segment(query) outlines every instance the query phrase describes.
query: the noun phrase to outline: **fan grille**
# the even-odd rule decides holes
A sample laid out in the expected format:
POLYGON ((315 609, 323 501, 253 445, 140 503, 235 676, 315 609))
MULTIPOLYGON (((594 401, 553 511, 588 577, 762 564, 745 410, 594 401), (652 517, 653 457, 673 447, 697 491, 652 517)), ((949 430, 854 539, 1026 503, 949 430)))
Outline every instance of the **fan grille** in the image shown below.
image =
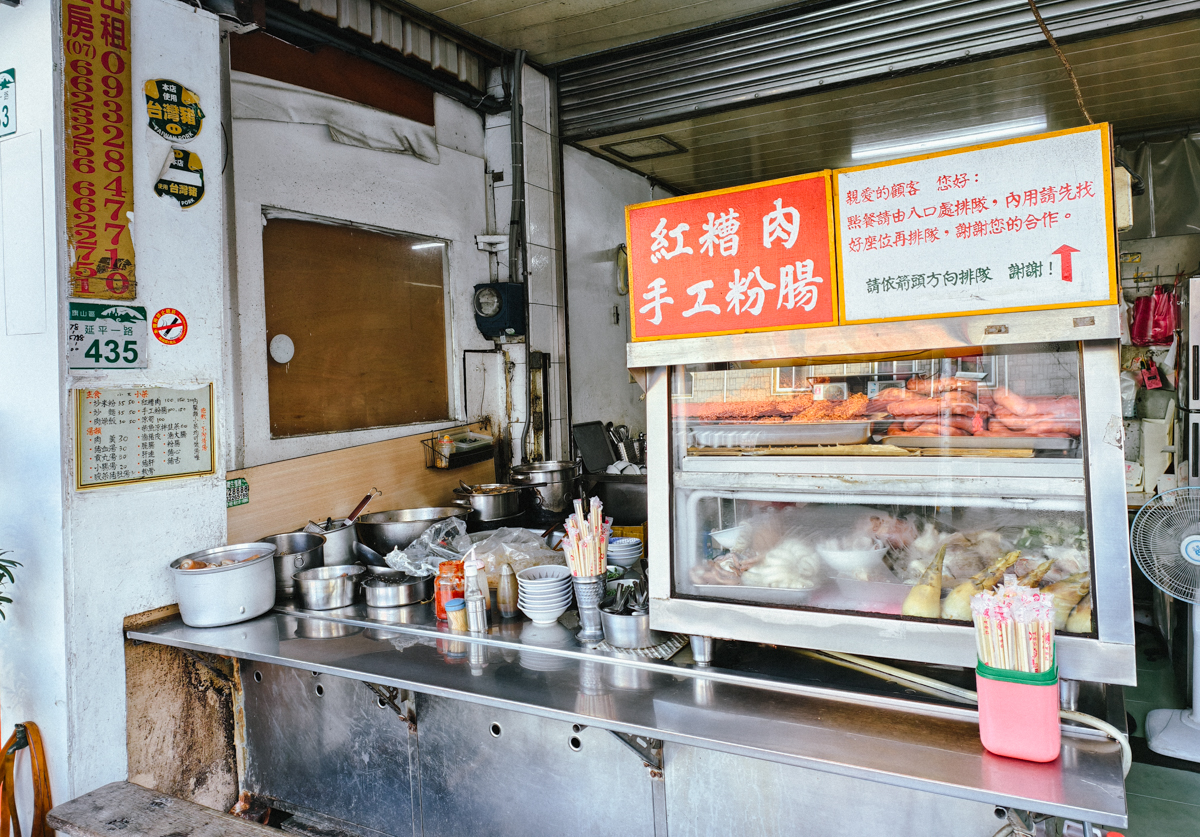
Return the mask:
POLYGON ((1181 541, 1192 535, 1200 536, 1200 487, 1184 487, 1165 492, 1152 498, 1136 515, 1131 532, 1132 552, 1139 567, 1152 582, 1173 597, 1197 604, 1197 594, 1200 587, 1200 566, 1185 559, 1181 552, 1181 541))

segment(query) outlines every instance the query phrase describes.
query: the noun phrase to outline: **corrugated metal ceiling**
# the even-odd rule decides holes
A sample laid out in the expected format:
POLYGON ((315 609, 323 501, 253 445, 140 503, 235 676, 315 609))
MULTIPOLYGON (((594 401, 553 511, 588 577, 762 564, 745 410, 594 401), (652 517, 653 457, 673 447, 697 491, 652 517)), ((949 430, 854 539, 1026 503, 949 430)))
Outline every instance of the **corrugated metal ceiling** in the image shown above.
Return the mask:
MULTIPOLYGON (((619 162, 600 147, 623 140, 662 134, 688 149, 686 153, 627 164, 684 193, 707 190, 851 164, 851 149, 916 139, 944 132, 976 130, 998 123, 1045 120, 1047 131, 1084 124, 1063 68, 1049 48, 946 68, 668 124, 579 142, 580 146, 619 162)), ((1097 121, 1112 121, 1118 130, 1137 130, 1194 119, 1200 114, 1200 22, 1189 20, 1064 46, 1077 74, 1087 106, 1097 121)))
POLYGON ((477 36, 509 49, 526 49, 532 61, 549 64, 604 50, 616 48, 732 19, 785 7, 812 5, 791 0, 541 0, 537 3, 517 0, 406 0, 409 4, 430 13, 477 36))

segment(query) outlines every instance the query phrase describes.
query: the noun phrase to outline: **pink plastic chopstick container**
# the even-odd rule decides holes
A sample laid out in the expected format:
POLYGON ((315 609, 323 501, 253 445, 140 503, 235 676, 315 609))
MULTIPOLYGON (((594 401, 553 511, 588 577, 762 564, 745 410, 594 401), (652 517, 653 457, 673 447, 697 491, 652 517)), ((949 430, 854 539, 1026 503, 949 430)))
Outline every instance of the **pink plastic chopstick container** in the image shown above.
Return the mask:
POLYGON ((1061 743, 1058 678, 1056 665, 1046 672, 1036 674, 990 667, 979 661, 976 671, 976 681, 980 735, 983 746, 993 754, 1035 762, 1051 762, 1059 756, 1061 743))

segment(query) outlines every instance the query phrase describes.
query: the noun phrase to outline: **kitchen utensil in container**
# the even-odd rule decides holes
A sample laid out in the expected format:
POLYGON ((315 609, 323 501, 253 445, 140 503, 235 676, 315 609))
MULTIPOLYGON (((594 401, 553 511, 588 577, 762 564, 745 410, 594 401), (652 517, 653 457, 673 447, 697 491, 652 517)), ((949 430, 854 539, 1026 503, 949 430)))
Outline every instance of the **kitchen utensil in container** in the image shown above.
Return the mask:
POLYGON ((1050 762, 1059 756, 1061 742, 1058 676, 1056 665, 1046 672, 1032 673, 991 667, 980 661, 976 669, 980 737, 984 747, 994 754, 1036 762, 1050 762))
POLYGON ((270 543, 277 548, 274 556, 276 585, 278 591, 286 596, 296 593, 293 577, 297 572, 323 565, 325 536, 302 531, 272 535, 262 538, 263 542, 270 543))
POLYGON ((614 614, 601 609, 600 614, 604 637, 610 646, 621 648, 647 648, 660 644, 666 638, 650 629, 648 613, 628 614, 614 614))
POLYGON ((348 606, 354 603, 358 577, 365 572, 364 568, 356 566, 335 566, 309 569, 294 574, 302 608, 309 610, 329 610, 348 606))
POLYGON ((529 489, 522 486, 503 484, 483 484, 474 486, 468 486, 466 491, 459 487, 453 490, 458 501, 468 503, 474 514, 474 518, 483 521, 492 521, 514 516, 521 513, 521 494, 529 489))
POLYGON ((373 488, 358 504, 346 519, 347 523, 352 523, 357 520, 373 497, 383 494, 377 488, 373 488))
POLYGON ((433 577, 413 577, 401 572, 372 574, 361 582, 367 606, 373 608, 395 608, 427 601, 433 594, 433 577))
POLYGON ((330 519, 323 523, 310 522, 303 531, 324 536, 326 540, 323 549, 323 562, 325 566, 333 566, 357 563, 358 557, 355 551, 357 540, 354 525, 349 519, 335 520, 330 519))
POLYGON ((530 486, 535 490, 531 500, 543 511, 557 514, 569 511, 574 495, 574 490, 579 468, 575 462, 561 461, 549 461, 516 466, 512 470, 512 482, 518 485, 530 486))
POLYGON ((195 552, 177 559, 170 564, 174 577, 181 618, 186 625, 193 627, 214 627, 233 624, 260 616, 274 606, 276 594, 274 556, 276 547, 268 542, 230 545, 195 552), (179 565, 194 561, 212 564, 212 568, 183 570, 179 565), (237 563, 220 566, 223 560, 232 560, 237 563))
POLYGON ((395 548, 405 549, 434 523, 453 517, 466 518, 470 510, 462 507, 447 506, 385 511, 364 515, 356 521, 355 526, 359 540, 384 557, 395 548))

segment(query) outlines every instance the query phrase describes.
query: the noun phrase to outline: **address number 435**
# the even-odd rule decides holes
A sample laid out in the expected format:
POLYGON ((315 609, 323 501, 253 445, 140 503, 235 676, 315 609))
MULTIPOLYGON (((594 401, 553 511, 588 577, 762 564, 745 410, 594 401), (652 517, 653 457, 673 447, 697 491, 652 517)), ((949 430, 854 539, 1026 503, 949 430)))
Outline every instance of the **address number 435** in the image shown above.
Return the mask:
POLYGON ((102 363, 114 364, 123 361, 128 364, 137 363, 138 357, 137 340, 125 340, 123 348, 118 341, 94 339, 85 351, 84 356, 96 363, 102 363))

